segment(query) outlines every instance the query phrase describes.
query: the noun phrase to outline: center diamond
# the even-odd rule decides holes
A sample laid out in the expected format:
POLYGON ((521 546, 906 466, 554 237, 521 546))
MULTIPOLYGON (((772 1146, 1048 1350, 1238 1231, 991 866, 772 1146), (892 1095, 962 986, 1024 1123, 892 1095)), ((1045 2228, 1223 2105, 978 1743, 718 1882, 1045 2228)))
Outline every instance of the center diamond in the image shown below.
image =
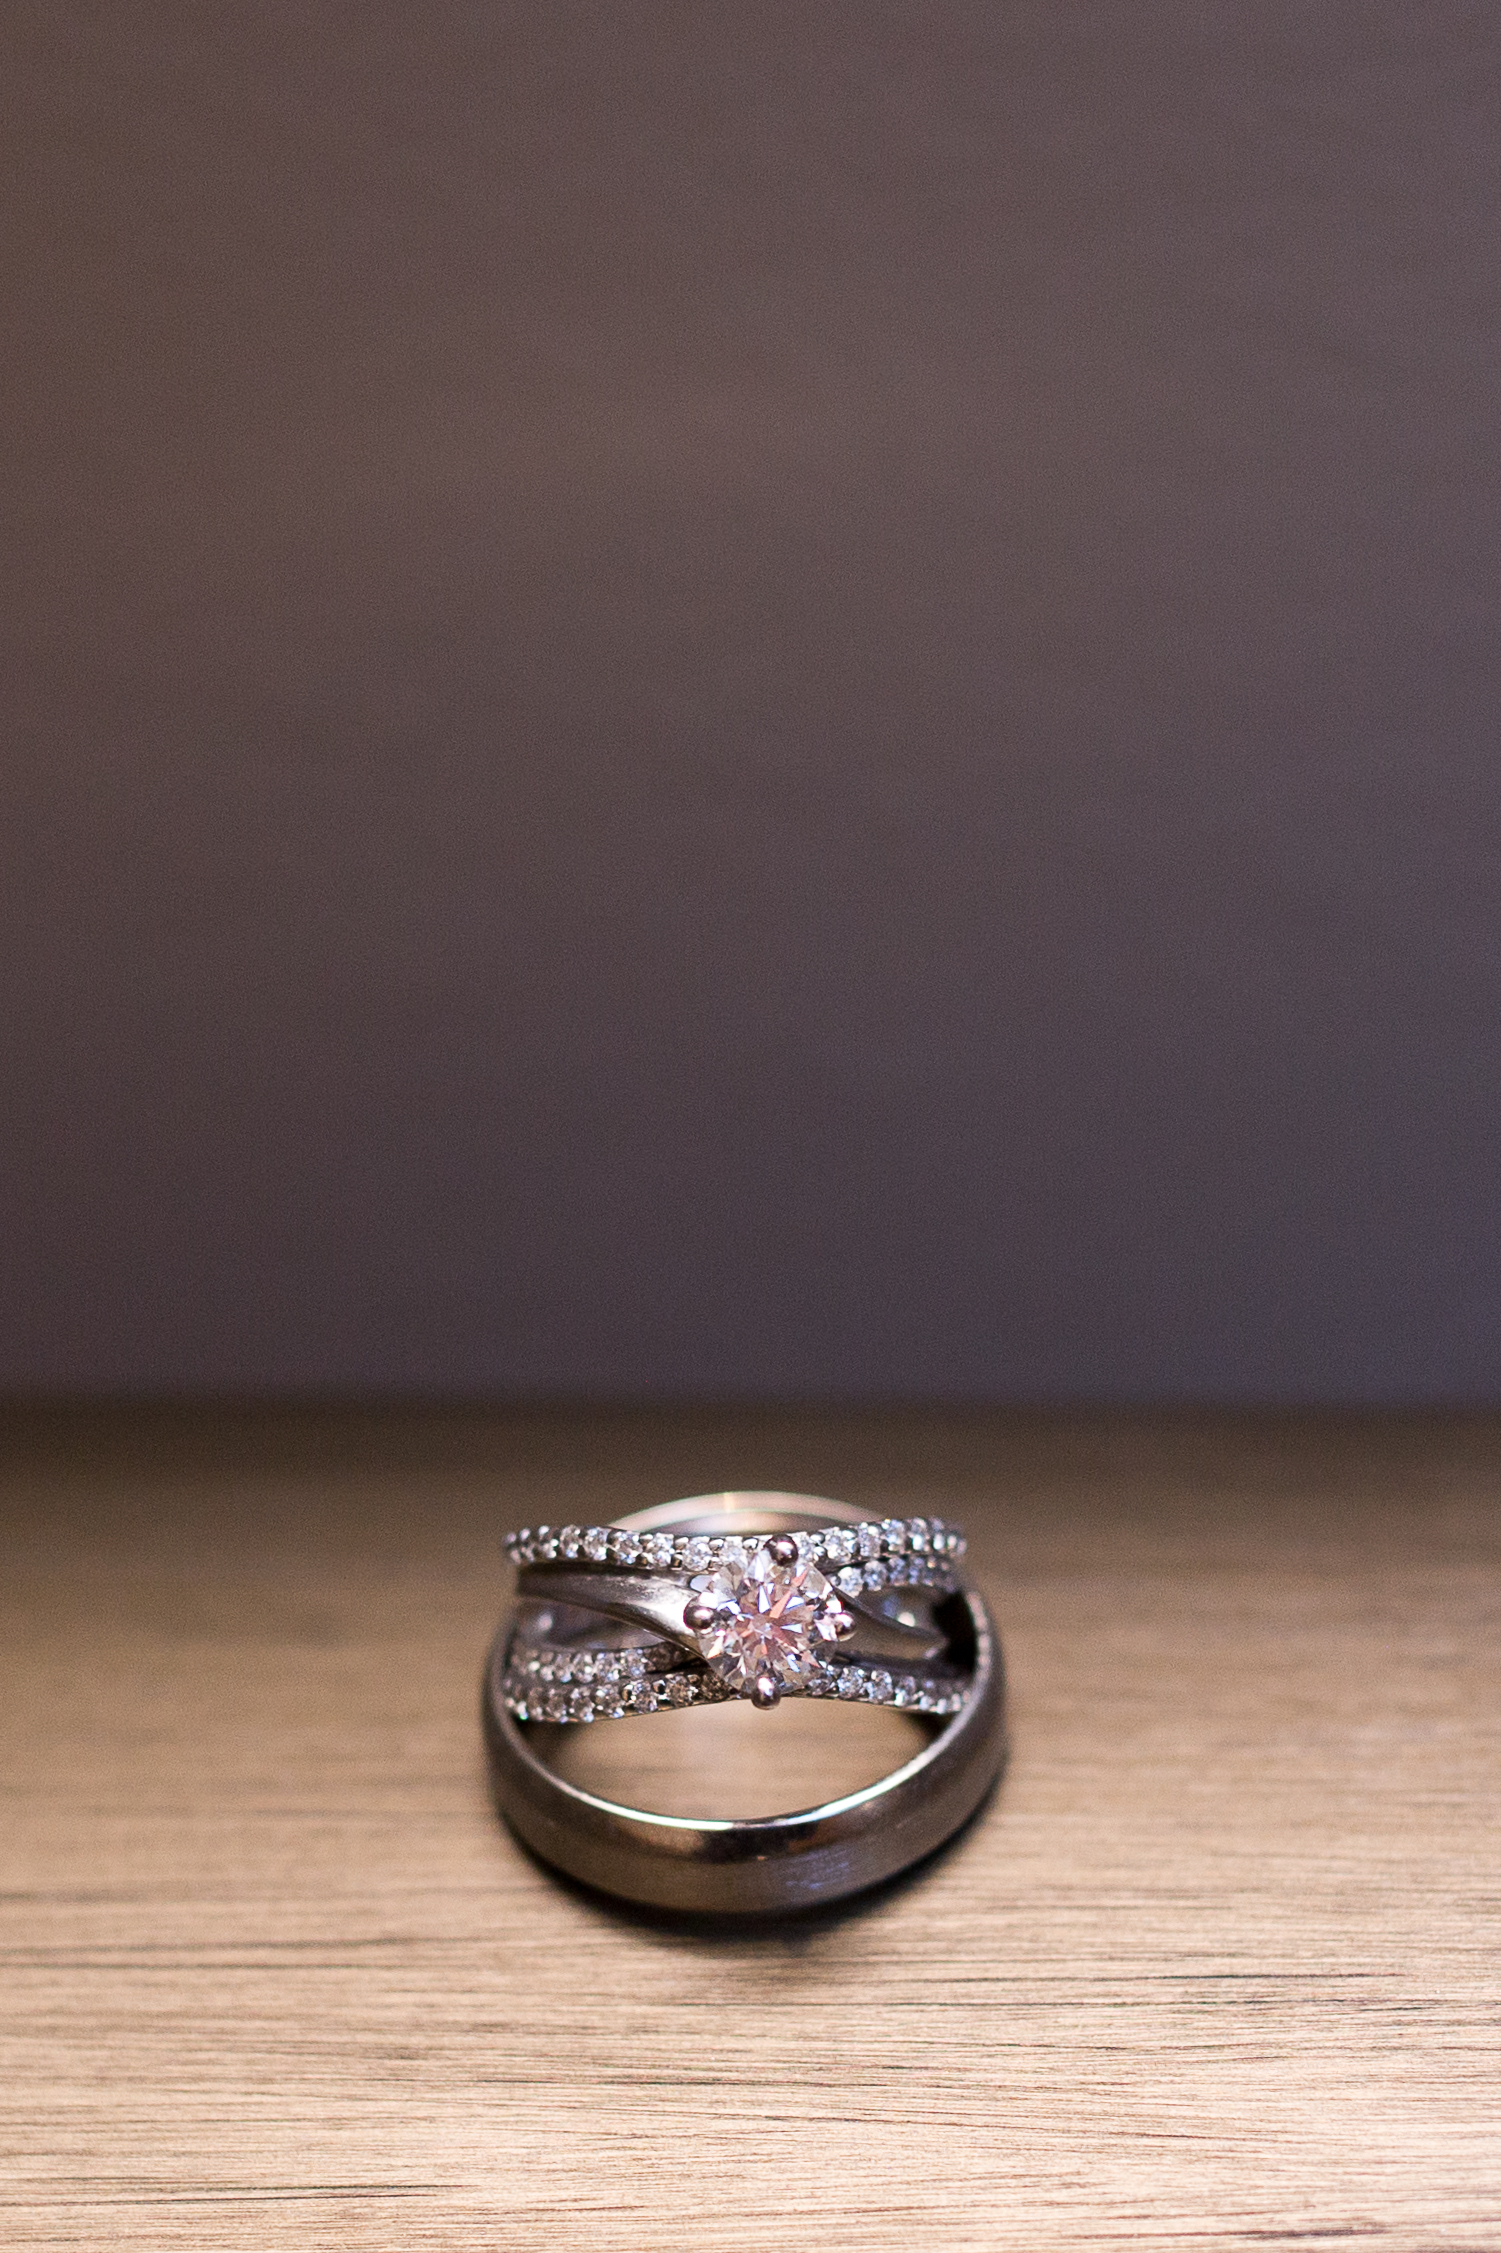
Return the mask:
POLYGON ((833 1586, 821 1572, 795 1555, 783 1562, 769 1544, 754 1551, 745 1563, 726 1561, 701 1583, 701 1606, 714 1616, 695 1631, 699 1648, 712 1671, 733 1690, 746 1694, 769 1677, 779 1691, 804 1689, 820 1667, 819 1647, 838 1638, 845 1616, 833 1586))

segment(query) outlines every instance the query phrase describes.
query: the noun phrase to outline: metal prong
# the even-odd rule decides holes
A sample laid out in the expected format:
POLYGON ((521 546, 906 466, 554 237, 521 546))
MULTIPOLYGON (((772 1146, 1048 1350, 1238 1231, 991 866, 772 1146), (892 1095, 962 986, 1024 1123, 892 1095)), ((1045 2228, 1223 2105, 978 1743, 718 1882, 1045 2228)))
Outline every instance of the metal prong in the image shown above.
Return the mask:
POLYGON ((778 1704, 781 1696, 780 1687, 771 1675, 766 1674, 757 1678, 751 1688, 749 1695, 751 1703, 760 1710, 770 1710, 778 1704))
POLYGON ((685 1606, 683 1617, 685 1626, 695 1633, 704 1631, 712 1625, 717 1615, 715 1607, 702 1597, 696 1597, 685 1606))
POLYGON ((766 1547, 774 1562, 782 1566, 789 1566, 797 1562, 799 1553, 797 1542, 793 1536, 783 1533, 771 1537, 766 1543, 766 1547))
POLYGON ((858 1623, 852 1614, 841 1606, 833 1623, 836 1640, 846 1641, 858 1633, 858 1623))

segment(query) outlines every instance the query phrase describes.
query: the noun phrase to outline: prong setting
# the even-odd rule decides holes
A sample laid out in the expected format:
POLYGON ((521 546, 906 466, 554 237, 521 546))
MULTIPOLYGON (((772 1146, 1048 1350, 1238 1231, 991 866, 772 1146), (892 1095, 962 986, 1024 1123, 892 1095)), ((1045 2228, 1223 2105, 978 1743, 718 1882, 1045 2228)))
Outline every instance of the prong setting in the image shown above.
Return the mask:
POLYGON ((837 1638, 837 1620, 844 1610, 830 1582, 807 1558, 800 1543, 791 1534, 767 1534, 749 1552, 723 1562, 684 1600, 683 1619, 709 1669, 733 1692, 767 1709, 780 1695, 805 1693, 822 1668, 821 1652, 837 1638))

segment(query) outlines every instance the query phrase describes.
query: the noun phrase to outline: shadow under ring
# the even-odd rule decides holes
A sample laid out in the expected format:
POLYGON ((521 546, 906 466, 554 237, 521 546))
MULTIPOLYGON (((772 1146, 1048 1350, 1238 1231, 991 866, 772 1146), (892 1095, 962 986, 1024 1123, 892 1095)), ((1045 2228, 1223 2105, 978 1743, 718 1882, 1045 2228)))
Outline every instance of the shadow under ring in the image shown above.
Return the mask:
MULTIPOLYGON (((879 1885, 927 1857, 962 1828, 995 1784, 1005 1759, 1004 1678, 999 1640, 982 1596, 967 1586, 946 1600, 953 1644, 965 1646, 967 1685, 963 1704, 919 1752, 871 1784, 815 1806, 766 1817, 694 1819, 625 1806, 565 1780, 539 1756, 524 1724, 505 1709, 504 1683, 512 1626, 508 1620, 492 1648, 482 1692, 483 1727, 497 1806, 514 1831, 539 1858, 586 1885, 645 1906, 692 1914, 767 1915, 813 1909, 879 1885)), ((745 1494, 693 1498, 620 1518, 619 1525, 635 1530, 773 1532, 833 1521, 857 1524, 864 1514, 850 1506, 802 1496, 745 1494)))

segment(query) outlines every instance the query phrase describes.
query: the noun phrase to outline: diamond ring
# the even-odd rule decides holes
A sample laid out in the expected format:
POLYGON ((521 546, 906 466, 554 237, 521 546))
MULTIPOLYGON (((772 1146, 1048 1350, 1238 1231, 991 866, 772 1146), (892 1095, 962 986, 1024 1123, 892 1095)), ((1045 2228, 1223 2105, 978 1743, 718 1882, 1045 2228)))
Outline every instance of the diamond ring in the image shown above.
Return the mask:
POLYGON ((505 1542, 517 1570, 517 1608, 496 1639, 485 1683, 484 1721, 497 1800, 509 1823, 540 1856, 586 1882, 655 1906, 764 1913, 837 1897, 875 1883, 935 1848, 968 1818, 993 1783, 1005 1756, 1000 1653, 983 1599, 958 1576, 965 1543, 955 1527, 931 1516, 872 1521, 845 1505, 795 1495, 737 1493, 690 1498, 602 1526, 524 1529, 505 1542), (743 1700, 768 1713, 788 1697, 882 1706, 906 1713, 928 1734, 920 1749, 872 1786, 782 1817, 692 1822, 614 1803, 569 1782, 548 1757, 555 1727, 743 1700))
POLYGON ((683 1537, 635 1533, 628 1528, 540 1528, 513 1535, 506 1545, 521 1569, 520 1592, 538 1605, 533 1636, 519 1634, 507 1667, 505 1702, 518 1719, 594 1720, 740 1696, 767 1710, 786 1693, 888 1702, 938 1714, 957 1710, 954 1671, 923 1666, 943 1644, 931 1600, 954 1591, 953 1561, 963 1552, 962 1537, 939 1521, 916 1519, 814 1530, 683 1537), (545 1640, 564 1616, 589 1623, 571 1641, 545 1640), (923 1671, 894 1673, 876 1660, 903 1656, 923 1671), (611 1620, 626 1626, 605 1641, 611 1620))
MULTIPOLYGON (((743 1696, 765 1710, 786 1694, 830 1694, 839 1688, 831 1661, 842 1646, 848 1659, 901 1658, 921 1662, 940 1651, 946 1639, 933 1614, 934 1600, 955 1591, 954 1562, 963 1552, 962 1536, 940 1521, 918 1518, 842 1527, 672 1537, 620 1528, 527 1529, 506 1544, 518 1568, 518 1594, 542 1608, 538 1618, 579 1617, 596 1623, 596 1646, 601 1617, 682 1645, 725 1694, 743 1696)), ((638 1699, 623 1706, 622 1711, 655 1710, 638 1699)), ((553 1702, 549 1718, 577 1718, 576 1707, 561 1715, 553 1702)))

